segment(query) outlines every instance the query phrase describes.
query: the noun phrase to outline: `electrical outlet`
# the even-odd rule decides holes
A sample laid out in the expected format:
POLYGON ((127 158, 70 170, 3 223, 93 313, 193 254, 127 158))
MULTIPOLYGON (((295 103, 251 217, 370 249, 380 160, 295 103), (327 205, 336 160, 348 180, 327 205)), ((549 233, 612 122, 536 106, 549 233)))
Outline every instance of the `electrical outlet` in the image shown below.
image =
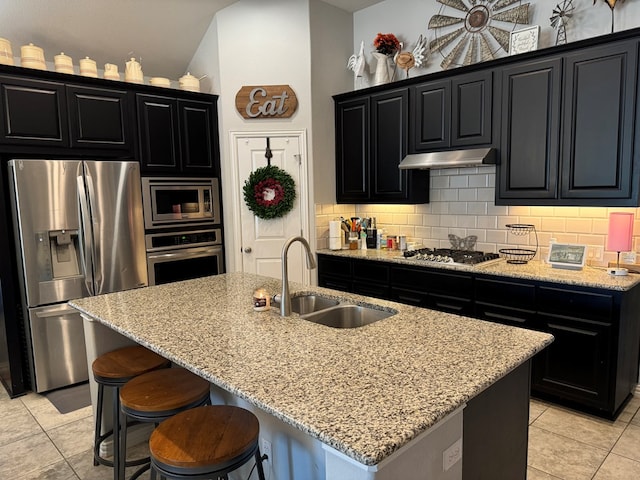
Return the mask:
POLYGON ((272 463, 273 460, 272 455, 272 446, 270 441, 265 438, 262 438, 261 441, 261 447, 260 447, 262 455, 266 455, 268 457, 266 461, 272 463))
POLYGON ((455 442, 448 448, 443 452, 443 472, 448 470, 459 461, 462 459, 462 439, 460 438, 455 442))
POLYGON ((593 256, 594 260, 598 261, 602 261, 603 259, 603 247, 599 246, 594 246, 596 247, 593 247, 594 254, 593 256))

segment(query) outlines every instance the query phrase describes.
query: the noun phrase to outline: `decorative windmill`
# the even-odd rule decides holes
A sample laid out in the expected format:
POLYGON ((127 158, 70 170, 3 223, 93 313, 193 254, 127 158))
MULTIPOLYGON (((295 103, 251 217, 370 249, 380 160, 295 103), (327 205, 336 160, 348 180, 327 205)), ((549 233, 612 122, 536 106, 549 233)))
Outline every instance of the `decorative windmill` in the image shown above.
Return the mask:
POLYGON ((354 89, 358 89, 358 78, 362 78, 364 73, 365 67, 364 42, 362 40, 358 54, 354 54, 349 57, 347 64, 347 69, 354 71, 354 89))
POLYGON ((566 25, 573 15, 574 7, 572 0, 565 0, 560 4, 556 5, 550 18, 551 26, 555 29, 557 29, 556 41, 556 45, 565 44, 567 43, 566 30, 566 25))
POLYGON ((439 52, 443 58, 441 65, 444 70, 451 66, 468 65, 474 63, 493 59, 500 50, 509 52, 510 32, 518 25, 525 25, 529 23, 529 3, 522 4, 522 0, 435 0, 442 5, 438 14, 431 17, 427 28, 433 29, 435 38, 429 45, 431 52, 439 52), (444 14, 447 7, 454 10, 450 15, 444 14))
POLYGON ((411 52, 407 51, 402 51, 403 46, 403 42, 400 42, 400 48, 394 56, 394 61, 396 65, 405 71, 408 79, 410 69, 414 67, 421 67, 424 61, 428 58, 429 54, 427 50, 427 43, 425 38, 421 35, 420 35, 413 50, 411 52))

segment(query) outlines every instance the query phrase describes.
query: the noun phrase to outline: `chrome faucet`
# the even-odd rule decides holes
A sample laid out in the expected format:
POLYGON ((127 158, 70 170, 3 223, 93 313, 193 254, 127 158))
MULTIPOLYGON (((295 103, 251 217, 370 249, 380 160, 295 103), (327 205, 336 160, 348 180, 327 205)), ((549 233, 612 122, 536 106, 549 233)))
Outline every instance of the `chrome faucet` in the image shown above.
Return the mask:
POLYGON ((282 268, 282 289, 280 303, 280 308, 281 316, 289 316, 291 313, 291 301, 288 282, 288 251, 290 246, 297 241, 301 243, 306 250, 307 256, 307 266, 310 270, 316 268, 316 264, 315 259, 311 251, 309 244, 306 239, 300 236, 290 238, 284 243, 281 256, 282 268))

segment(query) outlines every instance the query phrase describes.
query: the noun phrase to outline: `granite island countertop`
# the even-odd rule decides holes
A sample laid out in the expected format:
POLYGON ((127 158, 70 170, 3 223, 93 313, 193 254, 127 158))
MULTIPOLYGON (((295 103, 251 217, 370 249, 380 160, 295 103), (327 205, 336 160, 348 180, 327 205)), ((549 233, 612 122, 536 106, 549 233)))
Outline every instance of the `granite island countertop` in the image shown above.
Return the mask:
POLYGON ((365 465, 375 465, 431 427, 551 343, 552 335, 317 287, 307 287, 290 282, 292 296, 305 292, 317 292, 353 303, 374 305, 398 313, 375 323, 355 329, 335 329, 301 319, 297 314, 282 318, 277 308, 262 312, 253 311, 252 294, 256 288, 263 287, 276 294, 281 288, 280 280, 244 273, 231 273, 75 300, 68 302, 84 314, 201 376, 211 382, 365 465))
POLYGON ((353 250, 335 250, 323 249, 317 251, 318 254, 385 262, 411 266, 464 271, 473 273, 520 279, 525 279, 604 289, 623 291, 629 290, 640 282, 640 274, 631 273, 626 276, 613 276, 608 274, 605 267, 598 267, 586 266, 581 270, 572 270, 556 268, 542 261, 531 261, 525 264, 511 264, 502 259, 476 265, 463 265, 421 261, 409 258, 404 258, 402 251, 381 249, 353 250))

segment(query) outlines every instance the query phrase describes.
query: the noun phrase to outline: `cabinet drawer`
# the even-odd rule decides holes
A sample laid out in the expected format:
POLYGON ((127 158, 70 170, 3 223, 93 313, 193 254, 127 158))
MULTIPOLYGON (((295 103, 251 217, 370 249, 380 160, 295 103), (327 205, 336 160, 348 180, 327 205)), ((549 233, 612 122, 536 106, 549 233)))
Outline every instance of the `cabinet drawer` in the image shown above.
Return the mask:
POLYGON ((535 286, 533 285, 508 281, 503 281, 481 278, 476 278, 475 283, 475 297, 476 301, 500 306, 506 306, 535 310, 535 286))
POLYGON ((449 295, 433 294, 429 293, 427 297, 427 307, 435 310, 462 315, 473 315, 473 301, 469 298, 465 298, 449 295))
POLYGON ((405 289, 396 287, 391 287, 391 300, 396 302, 419 307, 427 308, 427 294, 424 292, 409 289, 405 289))
POLYGON ((352 270, 354 279, 366 280, 372 283, 381 283, 388 284, 389 280, 389 267, 382 262, 362 261, 353 261, 352 266, 352 270))
POLYGON ((318 255, 318 275, 328 275, 349 278, 351 278, 352 273, 351 266, 351 260, 347 258, 341 258, 330 256, 318 255))
POLYGON ((546 313, 559 315, 563 315, 580 319, 588 319, 607 322, 611 322, 614 306, 614 298, 612 294, 586 292, 575 290, 546 287, 538 287, 538 310, 542 313, 546 313))
POLYGON ((424 290, 429 293, 440 293, 446 295, 452 295, 456 297, 472 299, 473 294, 472 286, 473 282, 471 275, 452 273, 444 273, 432 271, 425 269, 420 269, 397 267, 392 267, 390 276, 392 285, 412 289, 424 290))
POLYGON ((480 301, 476 301, 475 308, 475 316, 481 319, 491 321, 502 324, 527 328, 531 328, 536 314, 535 310, 520 308, 507 307, 490 303, 480 301))
POLYGON ((328 288, 341 291, 350 292, 352 291, 352 282, 348 279, 343 277, 339 277, 324 275, 318 275, 318 285, 321 287, 328 288))
POLYGON ((353 281, 353 288, 352 292, 361 295, 384 299, 389 299, 389 286, 385 283, 380 283, 371 281, 369 282, 363 282, 353 281))

